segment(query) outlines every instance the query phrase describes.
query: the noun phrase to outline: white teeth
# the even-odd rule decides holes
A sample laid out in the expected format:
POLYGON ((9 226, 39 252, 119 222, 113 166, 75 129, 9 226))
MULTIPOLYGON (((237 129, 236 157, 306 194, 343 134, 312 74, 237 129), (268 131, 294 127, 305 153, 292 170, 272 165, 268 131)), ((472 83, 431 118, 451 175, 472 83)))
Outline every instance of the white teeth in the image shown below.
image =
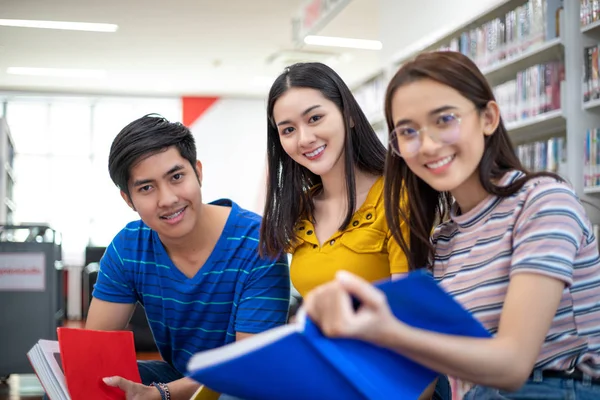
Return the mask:
POLYGON ((171 219, 175 218, 181 214, 184 210, 185 209, 181 209, 181 210, 173 214, 168 216, 164 216, 163 218, 167 219, 171 219))
POLYGON ((444 166, 453 160, 454 156, 455 155, 453 155, 445 158, 434 163, 432 163, 426 164, 427 167, 431 169, 435 169, 444 166))
POLYGON ((319 154, 324 150, 326 146, 324 145, 309 153, 305 153, 305 156, 309 157, 313 157, 319 154))

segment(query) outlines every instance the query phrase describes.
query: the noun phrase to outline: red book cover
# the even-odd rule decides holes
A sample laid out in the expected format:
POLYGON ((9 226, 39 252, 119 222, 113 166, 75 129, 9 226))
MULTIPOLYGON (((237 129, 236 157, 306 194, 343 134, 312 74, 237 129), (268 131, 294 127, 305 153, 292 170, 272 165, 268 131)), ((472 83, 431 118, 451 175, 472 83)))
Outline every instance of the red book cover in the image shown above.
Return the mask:
POLYGON ((133 334, 131 331, 102 331, 68 328, 58 328, 58 339, 62 363, 68 390, 72 400, 125 400, 125 394, 121 389, 108 386, 101 380, 106 377, 119 376, 137 383, 141 383, 136 357, 133 334))

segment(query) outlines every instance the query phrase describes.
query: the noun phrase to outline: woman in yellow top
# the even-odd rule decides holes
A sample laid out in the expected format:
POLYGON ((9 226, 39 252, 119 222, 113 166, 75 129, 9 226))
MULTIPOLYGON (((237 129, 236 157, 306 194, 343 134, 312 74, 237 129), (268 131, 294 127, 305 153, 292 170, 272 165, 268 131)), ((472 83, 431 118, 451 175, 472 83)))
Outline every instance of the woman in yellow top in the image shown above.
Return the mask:
MULTIPOLYGON (((300 63, 288 67, 274 82, 269 92, 267 108, 268 120, 268 177, 266 199, 260 235, 260 253, 276 256, 284 249, 292 254, 290 275, 293 285, 303 297, 315 287, 334 279, 337 271, 347 270, 371 282, 408 272, 408 259, 388 228, 385 216, 383 198, 383 178, 386 150, 378 138, 348 87, 334 70, 321 63, 300 63)), ((422 399, 449 399, 450 388, 446 377, 440 376, 435 387, 433 383, 422 395, 422 399)), ((399 225, 406 242, 411 243, 406 225, 399 225)))
POLYGON ((334 279, 336 272, 342 269, 352 272, 370 281, 374 281, 407 272, 408 264, 405 254, 391 234, 385 218, 383 200, 383 175, 386 151, 347 86, 335 71, 322 63, 303 63, 290 66, 275 81, 270 91, 268 101, 268 181, 261 233, 261 251, 267 254, 279 254, 282 248, 292 254, 290 275, 294 286, 303 297, 315 287, 334 279))

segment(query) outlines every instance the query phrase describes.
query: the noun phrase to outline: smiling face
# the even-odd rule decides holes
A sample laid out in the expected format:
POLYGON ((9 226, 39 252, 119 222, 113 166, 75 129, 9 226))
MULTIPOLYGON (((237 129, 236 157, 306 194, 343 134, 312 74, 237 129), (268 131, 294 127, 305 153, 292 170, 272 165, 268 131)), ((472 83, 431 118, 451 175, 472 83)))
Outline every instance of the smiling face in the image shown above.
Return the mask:
POLYGON ((343 163, 343 158, 345 138, 345 126, 342 113, 334 103, 322 95, 320 91, 310 88, 301 88, 293 87, 288 90, 275 102, 273 110, 273 117, 279 133, 280 142, 284 150, 294 161, 308 169, 316 175, 324 176, 343 163))
POLYGON ((393 95, 391 104, 392 118, 397 133, 408 135, 415 135, 415 140, 420 140, 420 146, 412 146, 416 150, 414 155, 405 155, 404 159, 410 170, 437 191, 450 191, 460 204, 462 199, 468 199, 469 193, 480 192, 481 186, 478 179, 478 166, 483 156, 485 144, 485 136, 493 133, 497 125, 499 116, 496 104, 492 101, 484 111, 477 110, 474 104, 453 88, 429 79, 421 79, 399 87, 393 95), (432 140, 437 135, 437 140, 432 140))
POLYGON ((190 162, 181 156, 177 148, 171 147, 164 151, 160 152, 143 159, 131 168, 129 181, 130 201, 126 194, 122 192, 123 197, 130 207, 137 211, 144 223, 157 232, 162 239, 175 240, 185 237, 193 231, 197 224, 202 201, 200 185, 202 169, 199 161, 195 166, 195 171, 190 162))

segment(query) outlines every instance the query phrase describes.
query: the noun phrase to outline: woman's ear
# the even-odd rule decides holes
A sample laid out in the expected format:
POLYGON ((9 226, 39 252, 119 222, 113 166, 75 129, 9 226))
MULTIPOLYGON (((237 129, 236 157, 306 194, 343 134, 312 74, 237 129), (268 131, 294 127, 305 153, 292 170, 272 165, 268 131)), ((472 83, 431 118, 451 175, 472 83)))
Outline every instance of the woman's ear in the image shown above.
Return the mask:
POLYGON ((500 122, 500 110, 498 104, 494 101, 489 101, 485 109, 482 110, 481 114, 483 127, 483 131, 484 135, 489 136, 493 134, 496 130, 500 122))

